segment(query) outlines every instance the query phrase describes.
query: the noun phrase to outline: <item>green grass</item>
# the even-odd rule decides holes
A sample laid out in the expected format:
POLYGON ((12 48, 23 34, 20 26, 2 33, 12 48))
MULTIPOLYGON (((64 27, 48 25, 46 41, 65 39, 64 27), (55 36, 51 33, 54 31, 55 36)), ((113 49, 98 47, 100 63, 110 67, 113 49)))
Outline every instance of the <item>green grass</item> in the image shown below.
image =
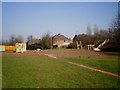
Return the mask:
POLYGON ((0 89, 2 89, 2 54, 0 52, 0 89))
POLYGON ((2 51, 5 52, 15 52, 15 50, 4 50, 6 51, 2 51))
POLYGON ((110 57, 105 58, 107 57, 98 58, 88 57, 80 57, 66 58, 68 61, 74 62, 79 64, 83 64, 89 66, 90 66, 103 70, 115 73, 120 73, 120 71, 118 69, 118 56, 108 56, 110 57))
MULTIPOLYGON (((118 79, 114 77, 106 75, 101 73, 95 72, 73 65, 66 63, 70 60, 77 62, 79 62, 84 64, 84 61, 78 61, 82 59, 76 58, 65 58, 55 59, 45 56, 20 56, 16 55, 12 56, 3 55, 2 66, 3 72, 3 76, 2 80, 3 80, 2 84, 3 88, 117 88, 119 84, 118 83, 118 79)), ((112 63, 110 62, 105 62, 110 64, 112 63)), ((116 68, 111 67, 111 68, 116 69, 116 68)), ((87 62, 86 60, 85 63, 87 62)), ((112 70, 115 71, 117 70, 112 70)), ((102 65, 101 63, 100 65, 102 65)), ((95 63, 96 65, 96 62, 95 63)))

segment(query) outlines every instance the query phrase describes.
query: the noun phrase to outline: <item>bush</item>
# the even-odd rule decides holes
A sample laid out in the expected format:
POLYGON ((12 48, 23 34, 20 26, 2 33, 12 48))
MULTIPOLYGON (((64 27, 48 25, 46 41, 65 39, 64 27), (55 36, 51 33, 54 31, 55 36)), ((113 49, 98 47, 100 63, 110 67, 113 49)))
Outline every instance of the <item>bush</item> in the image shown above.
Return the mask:
POLYGON ((39 48, 42 49, 42 46, 41 45, 36 43, 37 44, 27 45, 27 49, 30 50, 35 50, 39 48))
POLYGON ((67 48, 77 48, 76 43, 72 43, 70 44, 69 44, 67 48))
POLYGON ((28 45, 27 43, 27 49, 31 50, 35 50, 39 48, 40 49, 48 49, 52 48, 52 36, 51 38, 50 34, 47 34, 43 36, 40 40, 41 41, 34 43, 36 44, 28 45))
POLYGON ((110 42, 106 43, 103 47, 100 48, 101 51, 114 52, 120 52, 120 43, 118 44, 114 42, 110 42))

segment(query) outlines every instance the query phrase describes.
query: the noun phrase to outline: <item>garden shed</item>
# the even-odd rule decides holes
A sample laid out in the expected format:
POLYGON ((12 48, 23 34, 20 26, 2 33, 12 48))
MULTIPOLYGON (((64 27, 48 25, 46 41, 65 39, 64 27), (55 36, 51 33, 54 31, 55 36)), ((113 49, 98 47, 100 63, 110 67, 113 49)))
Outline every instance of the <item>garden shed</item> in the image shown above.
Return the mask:
POLYGON ((21 53, 26 52, 26 43, 16 43, 16 52, 20 52, 21 53))

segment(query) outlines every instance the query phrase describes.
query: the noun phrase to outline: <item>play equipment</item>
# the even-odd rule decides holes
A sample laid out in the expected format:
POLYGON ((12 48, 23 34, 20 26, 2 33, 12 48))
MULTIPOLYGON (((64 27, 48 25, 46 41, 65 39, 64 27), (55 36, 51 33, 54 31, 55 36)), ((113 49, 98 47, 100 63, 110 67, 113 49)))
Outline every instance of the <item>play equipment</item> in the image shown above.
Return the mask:
POLYGON ((91 45, 87 45, 87 50, 93 50, 95 45, 89 44, 91 45))
POLYGON ((100 48, 104 45, 109 42, 109 40, 105 40, 105 41, 100 44, 99 44, 97 48, 94 48, 94 51, 100 51, 100 48))
POLYGON ((82 49, 82 44, 80 40, 78 44, 78 41, 76 41, 77 47, 77 49, 82 49))

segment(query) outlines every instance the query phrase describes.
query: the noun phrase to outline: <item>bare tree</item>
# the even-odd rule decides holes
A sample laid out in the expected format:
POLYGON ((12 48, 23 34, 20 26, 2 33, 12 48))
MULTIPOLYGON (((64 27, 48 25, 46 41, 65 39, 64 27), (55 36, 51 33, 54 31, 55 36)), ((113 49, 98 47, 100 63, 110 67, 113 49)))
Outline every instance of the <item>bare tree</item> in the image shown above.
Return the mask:
POLYGON ((110 27, 109 32, 113 33, 111 34, 113 39, 112 40, 119 43, 120 41, 120 12, 119 12, 115 19, 111 22, 111 26, 110 27))
POLYGON ((9 41, 7 40, 2 40, 2 44, 5 45, 9 45, 9 41))
POLYGON ((16 36, 16 41, 14 42, 18 43, 22 43, 23 42, 23 38, 20 34, 17 38, 16 36))
POLYGON ((116 42, 120 42, 120 15, 119 13, 117 19, 115 19, 114 24, 114 29, 113 27, 114 30, 116 42))
POLYGON ((49 33, 45 34, 41 39, 41 42, 40 42, 42 46, 42 49, 48 49, 52 48, 52 38, 50 34, 49 33))
POLYGON ((99 31, 99 29, 97 25, 97 24, 95 24, 93 29, 94 33, 95 36, 99 31))
POLYGON ((27 41, 29 41, 33 39, 33 37, 34 36, 30 35, 27 37, 27 41))
POLYGON ((13 35, 12 35, 9 40, 9 44, 11 45, 15 45, 16 37, 13 35))
POLYGON ((87 26, 86 34, 88 35, 92 35, 91 25, 89 23, 87 26))
POLYGON ((22 43, 23 41, 23 37, 20 35, 17 37, 13 35, 12 34, 9 40, 9 44, 11 45, 15 45, 15 43, 22 43))

